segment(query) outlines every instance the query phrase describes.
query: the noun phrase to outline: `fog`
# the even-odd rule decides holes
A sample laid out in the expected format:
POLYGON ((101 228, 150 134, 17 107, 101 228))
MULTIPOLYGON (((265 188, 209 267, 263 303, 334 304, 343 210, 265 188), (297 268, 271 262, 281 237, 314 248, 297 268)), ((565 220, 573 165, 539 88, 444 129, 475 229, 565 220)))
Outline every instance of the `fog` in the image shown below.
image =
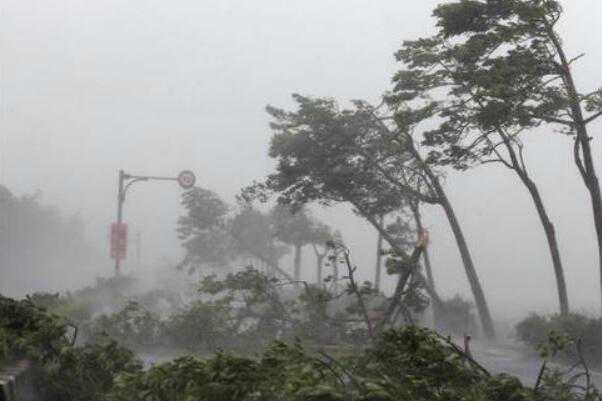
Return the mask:
MULTIPOLYGON (((86 222, 87 236, 105 258, 31 274, 26 267, 0 283, 0 292, 15 296, 38 288, 70 289, 92 281, 96 276, 112 276, 114 268, 108 254, 108 227, 115 218, 117 171, 121 168, 130 173, 173 176, 185 168, 195 171, 198 185, 213 190, 231 203, 241 188, 271 172, 275 163, 267 156, 270 135, 265 105, 290 107, 292 92, 347 100, 360 98, 375 101, 389 88, 392 75, 399 67, 392 56, 403 40, 432 34, 431 10, 440 0, 406 1, 315 0, 300 2, 266 0, 259 2, 223 0, 201 1, 64 1, 3 0, 0 18, 1 107, 0 122, 0 182, 18 196, 41 190, 43 204, 56 206, 68 215, 78 213, 86 222)), ((544 235, 527 193, 510 171, 485 166, 463 173, 448 171, 445 185, 462 224, 495 319, 519 319, 530 311, 554 312, 558 305, 552 266, 544 235)), ((557 230, 573 310, 599 313, 599 273, 589 197, 573 162, 571 138, 539 129, 525 136, 528 162, 557 230)), ((184 255, 176 234, 177 219, 182 213, 179 187, 172 182, 138 183, 129 190, 124 213, 130 228, 130 253, 124 270, 151 275, 155 266, 175 263, 184 255), (136 263, 133 238, 139 231, 141 238, 141 264, 136 263)), ((594 0, 566 1, 561 31, 571 55, 586 54, 574 67, 580 89, 588 93, 600 83, 602 2, 594 0)), ((470 294, 461 261, 444 216, 437 209, 428 209, 424 220, 431 233, 431 251, 435 281, 442 295, 470 294)), ((316 215, 342 232, 362 279, 372 279, 375 256, 376 232, 346 207, 313 208, 316 215)), ((594 136, 592 153, 599 158, 602 153, 601 141, 594 136)), ((312 279, 314 270, 307 268, 306 279, 312 279)), ((602 127, 599 122, 590 132, 595 133, 602 127)), ((387 289, 395 282, 385 279, 387 289)), ((314 260, 305 258, 310 268, 314 260)))

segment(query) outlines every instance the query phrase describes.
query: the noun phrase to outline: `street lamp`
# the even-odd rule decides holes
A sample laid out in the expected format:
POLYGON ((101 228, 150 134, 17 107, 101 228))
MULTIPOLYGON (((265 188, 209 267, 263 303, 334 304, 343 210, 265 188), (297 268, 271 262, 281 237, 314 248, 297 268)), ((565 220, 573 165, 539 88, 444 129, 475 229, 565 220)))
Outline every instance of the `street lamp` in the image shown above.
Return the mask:
POLYGON ((195 185, 196 177, 192 171, 186 170, 179 173, 177 177, 147 176, 133 175, 125 173, 123 170, 119 170, 118 185, 117 210, 117 221, 111 225, 111 256, 115 261, 115 274, 119 276, 120 270, 121 260, 125 258, 127 247, 127 225, 123 223, 123 205, 125 201, 127 191, 133 184, 137 182, 154 180, 155 181, 177 181, 180 186, 184 189, 190 189, 195 185))

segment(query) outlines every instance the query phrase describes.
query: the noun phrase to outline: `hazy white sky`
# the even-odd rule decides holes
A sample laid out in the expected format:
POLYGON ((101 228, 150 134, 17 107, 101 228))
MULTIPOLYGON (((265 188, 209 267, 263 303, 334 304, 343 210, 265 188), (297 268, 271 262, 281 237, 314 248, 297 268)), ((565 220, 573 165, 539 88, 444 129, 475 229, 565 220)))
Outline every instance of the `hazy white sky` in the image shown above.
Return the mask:
MULTIPOLYGON (((402 40, 428 34, 432 29, 431 10, 439 1, 378 0, 238 1, 230 0, 174 1, 4 0, 0 6, 0 53, 2 101, 0 115, 0 182, 18 194, 42 190, 45 203, 57 205, 69 213, 79 212, 88 220, 90 237, 106 247, 107 226, 114 218, 117 169, 143 174, 172 175, 185 168, 196 171, 199 183, 231 200, 240 187, 270 172, 273 164, 266 155, 270 135, 265 105, 289 106, 291 92, 345 99, 358 98, 376 99, 387 88, 396 66, 392 55, 402 40)), ((491 167, 460 174, 450 173, 446 185, 460 217, 493 311, 512 316, 531 310, 553 310, 556 304, 554 280, 545 240, 527 194, 510 173, 491 167)), ((599 305, 599 279, 589 201, 571 159, 570 139, 539 131, 528 138, 528 159, 558 230, 572 303, 578 308, 595 310, 599 305)), ((164 256, 174 259, 179 253, 174 224, 180 212, 178 187, 169 183, 142 183, 129 194, 125 213, 132 233, 142 231, 144 259, 154 261, 164 256)), ((582 90, 597 88, 600 81, 602 3, 598 0, 565 0, 566 14, 561 27, 571 54, 587 53, 576 68, 582 90)), ((434 209, 428 215, 436 280, 445 295, 468 290, 457 252, 442 215, 434 209)), ((317 212, 342 230, 366 279, 372 277, 375 233, 365 224, 342 209, 317 212)), ((64 283, 59 274, 49 271, 49 283, 64 283)), ((595 155, 602 155, 600 140, 594 139, 595 155)), ((110 274, 111 264, 107 257, 105 273, 110 274)))

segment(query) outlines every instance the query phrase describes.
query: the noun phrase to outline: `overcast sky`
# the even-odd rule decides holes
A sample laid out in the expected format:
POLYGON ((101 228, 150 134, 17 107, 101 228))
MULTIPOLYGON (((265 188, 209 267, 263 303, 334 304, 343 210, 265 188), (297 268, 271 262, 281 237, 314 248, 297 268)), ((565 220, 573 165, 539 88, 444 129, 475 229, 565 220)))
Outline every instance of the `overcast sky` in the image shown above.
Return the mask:
MULTIPOLYGON (((0 115, 0 182, 18 195, 40 190, 45 204, 57 205, 67 213, 80 213, 86 219, 90 238, 107 249, 107 227, 114 218, 117 170, 150 175, 174 175, 183 168, 195 170, 200 185, 212 189, 230 202, 241 187, 270 173, 274 163, 266 156, 270 135, 265 105, 291 106, 290 93, 333 97, 343 100, 362 98, 375 101, 387 88, 397 67, 392 55, 402 41, 432 33, 431 9, 441 1, 359 0, 254 1, 214 0, 135 1, 127 0, 2 0, 0 20, 0 52, 2 101, 0 115)), ((445 185, 457 210, 494 313, 514 318, 531 310, 550 311, 556 308, 555 284, 545 238, 525 190, 510 173, 494 166, 459 174, 450 172, 445 185)), ((572 304, 578 309, 597 312, 600 302, 595 242, 588 197, 571 159, 571 140, 548 132, 537 132, 528 136, 527 158, 557 228, 572 304)), ((144 261, 176 260, 180 253, 174 223, 182 211, 179 206, 180 191, 174 183, 142 183, 130 192, 124 212, 132 233, 141 231, 144 261)), ((570 55, 587 54, 574 68, 582 91, 596 89, 600 81, 602 1, 596 0, 565 0, 566 13, 561 27, 570 55)), ((444 218, 435 208, 427 213, 436 283, 443 294, 466 293, 468 288, 458 254, 444 218)), ((343 208, 316 211, 322 218, 341 229, 365 278, 372 278, 375 232, 343 208)), ((76 279, 90 281, 95 274, 111 274, 109 258, 103 272, 82 268, 85 274, 70 274, 66 280, 57 272, 48 272, 49 286, 72 285, 76 279)), ((597 161, 602 157, 601 140, 595 138, 593 144, 597 161)), ((598 124, 591 130, 595 137, 602 126, 598 124)))

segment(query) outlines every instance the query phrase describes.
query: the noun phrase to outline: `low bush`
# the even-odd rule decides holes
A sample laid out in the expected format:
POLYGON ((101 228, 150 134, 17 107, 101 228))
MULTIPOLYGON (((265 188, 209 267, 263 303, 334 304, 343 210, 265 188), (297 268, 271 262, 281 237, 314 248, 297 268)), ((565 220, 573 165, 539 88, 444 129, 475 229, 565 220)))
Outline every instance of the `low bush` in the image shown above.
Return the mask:
POLYGON ((576 354, 579 350, 588 363, 597 367, 602 367, 602 318, 591 318, 581 314, 557 315, 545 316, 533 314, 516 325, 516 333, 518 338, 533 349, 539 351, 547 351, 546 344, 553 338, 566 337, 574 346, 578 343, 580 347, 572 346, 566 346, 556 347, 555 352, 557 358, 567 361, 573 361, 580 356, 576 354))

